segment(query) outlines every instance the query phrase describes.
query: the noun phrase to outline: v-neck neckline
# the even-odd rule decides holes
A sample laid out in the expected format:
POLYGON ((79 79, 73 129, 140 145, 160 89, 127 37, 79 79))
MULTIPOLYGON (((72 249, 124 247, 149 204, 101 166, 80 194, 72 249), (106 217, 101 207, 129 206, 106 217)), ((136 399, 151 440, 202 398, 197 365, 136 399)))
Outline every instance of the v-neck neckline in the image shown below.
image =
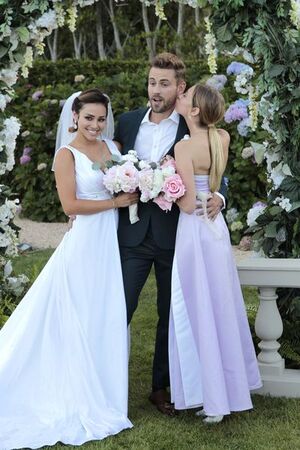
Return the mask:
MULTIPOLYGON (((97 164, 102 164, 98 161, 93 161, 83 152, 79 150, 71 145, 68 146, 70 147, 80 154, 84 156, 92 165, 97 164)), ((105 140, 102 140, 102 142, 105 142, 105 146, 106 144, 108 150, 111 156, 112 154, 112 153, 110 149, 105 140)), ((104 174, 105 172, 101 167, 100 165, 99 170, 104 174)))

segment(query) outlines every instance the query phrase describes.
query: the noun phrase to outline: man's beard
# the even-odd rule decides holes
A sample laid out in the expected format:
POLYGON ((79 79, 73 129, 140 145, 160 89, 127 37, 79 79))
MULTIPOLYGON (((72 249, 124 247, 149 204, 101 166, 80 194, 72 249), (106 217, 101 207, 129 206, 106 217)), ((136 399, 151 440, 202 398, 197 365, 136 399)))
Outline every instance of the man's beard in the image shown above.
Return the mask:
POLYGON ((156 104, 153 100, 152 98, 150 101, 151 107, 154 113, 164 113, 175 108, 176 101, 176 97, 175 99, 166 101, 162 98, 160 98, 161 101, 159 105, 156 104))

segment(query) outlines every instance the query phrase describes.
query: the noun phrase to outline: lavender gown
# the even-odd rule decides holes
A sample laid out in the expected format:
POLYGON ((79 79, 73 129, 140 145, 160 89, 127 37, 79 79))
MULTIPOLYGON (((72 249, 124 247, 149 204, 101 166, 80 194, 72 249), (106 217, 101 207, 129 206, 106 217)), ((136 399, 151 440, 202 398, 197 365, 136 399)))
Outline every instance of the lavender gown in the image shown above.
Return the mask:
MULTIPOLYGON (((176 409, 194 408, 202 405, 208 415, 225 415, 233 411, 240 411, 252 408, 252 404, 249 391, 261 387, 261 381, 235 263, 233 257, 228 229, 221 212, 213 223, 206 218, 180 212, 172 276, 172 291, 169 334, 169 349, 171 397, 176 409)), ((208 175, 195 175, 196 190, 198 197, 209 191, 208 175)))

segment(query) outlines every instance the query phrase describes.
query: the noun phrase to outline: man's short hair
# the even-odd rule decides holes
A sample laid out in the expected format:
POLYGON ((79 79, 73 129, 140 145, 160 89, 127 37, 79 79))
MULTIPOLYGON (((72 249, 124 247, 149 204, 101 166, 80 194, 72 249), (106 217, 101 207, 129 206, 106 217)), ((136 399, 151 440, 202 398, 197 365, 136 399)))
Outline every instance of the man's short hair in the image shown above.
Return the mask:
POLYGON ((186 69, 184 64, 182 60, 176 55, 171 53, 166 52, 156 55, 152 60, 150 66, 150 68, 172 69, 175 71, 175 76, 177 80, 185 80, 186 69))

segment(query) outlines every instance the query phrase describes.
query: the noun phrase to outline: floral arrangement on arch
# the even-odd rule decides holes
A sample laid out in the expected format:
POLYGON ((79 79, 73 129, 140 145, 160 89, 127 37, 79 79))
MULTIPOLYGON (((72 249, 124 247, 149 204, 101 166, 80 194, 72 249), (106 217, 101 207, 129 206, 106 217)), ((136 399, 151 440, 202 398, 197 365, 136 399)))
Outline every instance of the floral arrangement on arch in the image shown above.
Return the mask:
MULTIPOLYGON (((93 4, 95 0, 81 0, 69 1, 51 0, 19 2, 17 6, 12 7, 10 0, 2 0, 0 7, 1 20, 0 31, 1 51, 0 74, 0 110, 3 114, 0 120, 0 176, 12 170, 15 163, 14 153, 16 145, 16 140, 21 128, 19 120, 13 116, 7 118, 4 111, 14 96, 14 86, 20 76, 26 78, 33 63, 34 53, 41 55, 44 51, 44 39, 51 34, 53 30, 67 24, 71 31, 75 31, 77 12, 77 8, 93 4)), ((24 275, 14 277, 10 258, 18 253, 17 227, 12 222, 18 208, 18 199, 10 200, 12 193, 6 186, 0 184, 0 301, 7 297, 17 297, 21 295, 28 280, 24 275)), ((23 154, 21 163, 26 163, 30 157, 28 151, 23 154)))

